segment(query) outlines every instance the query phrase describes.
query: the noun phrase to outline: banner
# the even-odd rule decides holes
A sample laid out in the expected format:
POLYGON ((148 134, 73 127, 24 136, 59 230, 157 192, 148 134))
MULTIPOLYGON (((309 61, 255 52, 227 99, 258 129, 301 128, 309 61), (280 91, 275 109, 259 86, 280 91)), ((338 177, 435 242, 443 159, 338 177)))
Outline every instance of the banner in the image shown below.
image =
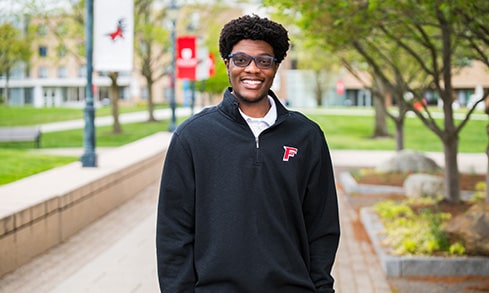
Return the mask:
POLYGON ((133 56, 134 46, 133 42, 134 34, 134 18, 133 14, 134 7, 133 0, 104 0, 102 1, 94 1, 94 34, 93 63, 94 71, 107 71, 111 72, 132 71, 133 65, 133 56))
POLYGON ((196 73, 198 61, 197 54, 197 38, 194 36, 183 36, 177 38, 177 58, 176 62, 177 70, 177 78, 183 79, 196 80, 196 73))

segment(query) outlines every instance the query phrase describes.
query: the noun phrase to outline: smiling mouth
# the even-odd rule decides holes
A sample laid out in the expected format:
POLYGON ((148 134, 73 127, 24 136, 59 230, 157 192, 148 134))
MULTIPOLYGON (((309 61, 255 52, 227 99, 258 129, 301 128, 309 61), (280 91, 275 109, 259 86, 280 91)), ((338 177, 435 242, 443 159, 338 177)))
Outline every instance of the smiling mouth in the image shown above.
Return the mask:
POLYGON ((247 86, 252 87, 256 87, 260 86, 263 82, 260 80, 254 80, 244 79, 246 80, 242 80, 242 83, 247 86))

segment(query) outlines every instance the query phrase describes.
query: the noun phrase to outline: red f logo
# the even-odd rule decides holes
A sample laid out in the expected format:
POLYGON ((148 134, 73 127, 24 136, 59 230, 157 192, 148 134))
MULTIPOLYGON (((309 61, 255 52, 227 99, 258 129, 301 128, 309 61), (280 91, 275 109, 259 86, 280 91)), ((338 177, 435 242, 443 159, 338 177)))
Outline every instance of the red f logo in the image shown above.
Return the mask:
POLYGON ((294 147, 284 146, 283 145, 285 152, 284 150, 283 161, 289 161, 290 156, 291 157, 293 157, 297 154, 298 150, 298 149, 294 147))

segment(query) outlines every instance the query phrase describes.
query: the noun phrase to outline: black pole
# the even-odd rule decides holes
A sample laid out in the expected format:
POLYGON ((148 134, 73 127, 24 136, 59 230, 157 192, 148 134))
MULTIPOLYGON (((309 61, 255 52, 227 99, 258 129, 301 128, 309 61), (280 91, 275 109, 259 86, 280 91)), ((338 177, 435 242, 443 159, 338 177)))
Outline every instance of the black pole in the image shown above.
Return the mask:
MULTIPOLYGON (((169 128, 169 132, 174 132, 176 128, 176 112, 175 114, 176 108, 176 19, 171 19, 172 28, 171 29, 171 48, 172 52, 171 69, 171 94, 170 98, 171 114, 171 120, 169 128)), ((170 5, 171 5, 169 9, 176 10, 176 5, 175 0, 172 0, 170 5)))
POLYGON ((85 167, 97 167, 97 159, 95 151, 95 134, 94 119, 95 113, 93 97, 92 82, 92 74, 93 70, 92 65, 93 43, 93 0, 86 0, 86 21, 85 28, 86 60, 87 77, 86 92, 84 114, 85 121, 84 136, 84 153, 81 158, 82 166, 85 167))
POLYGON ((196 90, 196 81, 191 81, 191 115, 194 115, 195 109, 196 90))

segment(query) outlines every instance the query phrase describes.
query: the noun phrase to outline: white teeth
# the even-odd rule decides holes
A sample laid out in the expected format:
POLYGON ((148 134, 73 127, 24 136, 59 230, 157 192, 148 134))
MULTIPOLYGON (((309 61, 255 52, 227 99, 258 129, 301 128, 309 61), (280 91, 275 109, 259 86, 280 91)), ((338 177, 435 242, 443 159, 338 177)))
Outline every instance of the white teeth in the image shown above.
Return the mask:
POLYGON ((254 85, 262 83, 260 82, 262 81, 252 80, 243 80, 243 83, 250 84, 254 85))

